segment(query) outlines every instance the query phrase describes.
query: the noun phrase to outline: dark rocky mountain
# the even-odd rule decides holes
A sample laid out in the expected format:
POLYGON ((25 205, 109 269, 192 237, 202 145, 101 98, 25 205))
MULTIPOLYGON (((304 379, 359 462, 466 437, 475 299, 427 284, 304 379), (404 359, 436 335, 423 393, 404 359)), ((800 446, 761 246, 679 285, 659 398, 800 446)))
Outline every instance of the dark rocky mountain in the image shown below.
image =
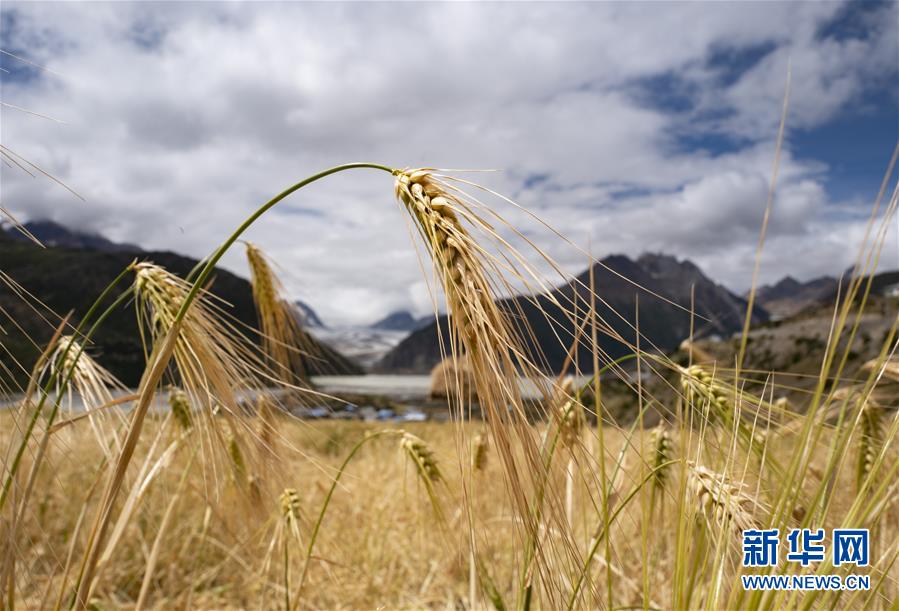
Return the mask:
POLYGON ((803 310, 826 302, 832 298, 838 286, 838 282, 835 278, 827 276, 814 279, 807 282, 800 282, 790 276, 786 276, 774 285, 766 285, 759 287, 756 293, 756 301, 771 314, 772 318, 779 319, 789 318, 803 310))
POLYGON ((296 307, 297 315, 301 324, 307 327, 324 328, 326 327, 314 309, 304 301, 298 300, 293 303, 296 307))
MULTIPOLYGON (((169 252, 135 252, 131 250, 52 246, 46 240, 44 248, 14 236, 8 231, 0 231, 0 269, 59 315, 73 311, 72 323, 76 323, 108 284, 135 259, 151 261, 181 276, 185 276, 197 264, 197 260, 169 252)), ((14 371, 20 381, 25 374, 13 361, 12 356, 27 368, 37 359, 38 346, 49 340, 53 331, 51 324, 42 318, 46 311, 32 309, 4 283, 0 282, 0 321, 5 334, 1 337, 0 370, 14 371), (21 330, 10 324, 9 319, 16 321, 21 330)), ((126 384, 136 385, 145 366, 133 306, 124 305, 111 313, 96 334, 92 354, 126 384)), ((249 282, 223 269, 216 269, 210 291, 222 299, 228 312, 241 323, 256 328, 257 321, 249 282)), ((314 374, 351 374, 362 373, 357 364, 326 345, 321 343, 320 357, 311 366, 314 374)), ((87 237, 68 232, 69 244, 82 244, 89 242, 87 237)), ((107 244, 102 240, 93 244, 107 244)), ((121 288, 126 288, 127 278, 121 288)))
MULTIPOLYGON (((899 311, 899 271, 880 272, 870 279, 870 291, 866 279, 855 299, 858 306, 864 293, 864 316, 851 316, 839 333, 834 330, 835 302, 845 300, 848 294, 850 274, 843 275, 843 286, 791 316, 751 329, 744 365, 745 369, 767 373, 756 377, 756 393, 769 392, 773 387, 776 396, 785 396, 796 405, 808 404, 821 375, 822 358, 829 344, 841 358, 846 357, 845 366, 841 365, 843 382, 847 385, 854 381, 867 379, 870 373, 865 364, 879 357, 884 346, 890 339, 899 311), (839 334, 840 341, 834 345, 832 338, 839 334)), ((706 361, 716 361, 722 367, 730 367, 740 350, 740 343, 734 339, 730 341, 703 340, 696 342, 695 358, 706 361)), ((882 398, 884 404, 895 405, 896 389, 890 389, 888 396, 882 398)))
MULTIPOLYGON (((628 343, 634 343, 637 335, 632 327, 639 300, 641 347, 645 350, 673 351, 691 332, 691 288, 695 296, 694 337, 716 335, 728 337, 742 328, 747 304, 745 300, 709 279, 693 263, 658 254, 645 254, 635 261, 621 255, 612 255, 593 266, 594 282, 601 303, 597 303, 597 314, 611 332, 600 334, 600 347, 611 359, 633 352, 626 344, 612 337, 617 334, 628 343)), ((574 324, 561 308, 544 294, 535 298, 523 296, 501 301, 499 306, 509 313, 512 320, 526 319, 532 333, 527 346, 533 359, 549 371, 557 372, 561 369, 574 338, 574 324)), ((438 321, 412 333, 385 356, 376 366, 376 370, 384 372, 425 373, 441 359, 438 329, 447 337, 449 322, 446 316, 441 316, 438 321)), ((573 281, 554 290, 551 296, 570 310, 576 295, 582 311, 590 299, 590 274, 588 269, 573 281)), ((582 370, 589 371, 592 364, 592 352, 588 346, 578 345, 577 358, 582 370)), ((761 323, 768 319, 767 311, 759 307, 753 312, 753 323, 761 323)))
MULTIPOLYGON (((127 252, 132 253, 143 252, 140 247, 126 243, 116 243, 98 234, 83 232, 72 230, 50 220, 29 221, 22 225, 27 232, 36 238, 45 246, 78 249, 95 250, 105 252, 127 252)), ((29 241, 28 237, 21 232, 13 228, 7 228, 6 233, 14 240, 29 241)))
MULTIPOLYGON (((874 275, 870 279, 870 294, 877 296, 891 298, 899 297, 899 271, 886 271, 874 275)), ((842 279, 841 286, 835 287, 825 301, 827 303, 831 303, 835 301, 839 295, 847 295, 849 284, 852 272, 848 272, 842 279)), ((855 299, 859 299, 863 295, 858 295, 855 299)))
POLYGON ((430 323, 434 319, 433 315, 420 318, 416 318, 408 311, 402 310, 390 313, 385 317, 371 325, 369 327, 376 330, 391 331, 413 331, 423 327, 430 323))

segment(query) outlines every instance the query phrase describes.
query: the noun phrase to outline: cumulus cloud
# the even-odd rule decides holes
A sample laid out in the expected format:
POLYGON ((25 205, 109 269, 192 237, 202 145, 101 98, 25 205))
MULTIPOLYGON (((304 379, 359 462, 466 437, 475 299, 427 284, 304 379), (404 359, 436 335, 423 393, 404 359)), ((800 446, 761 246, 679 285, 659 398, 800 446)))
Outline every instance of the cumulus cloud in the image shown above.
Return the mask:
MULTIPOLYGON (((319 169, 347 161, 370 160, 396 165, 503 169, 476 178, 516 199, 593 254, 661 250, 693 258, 716 278, 740 290, 747 284, 767 192, 788 60, 793 74, 791 129, 813 129, 835 119, 896 71, 895 4, 879 5, 861 15, 862 33, 834 29, 847 9, 840 3, 405 4, 401 13, 391 4, 196 3, 3 3, 3 46, 53 70, 3 73, 3 101, 67 121, 65 126, 2 108, 3 143, 64 179, 88 199, 84 204, 53 185, 4 166, 2 202, 25 218, 49 218, 152 248, 167 248, 203 257, 258 204, 285 186, 319 169)), ((387 176, 358 172, 315 185, 280 205, 248 234, 279 262, 291 290, 336 322, 365 322, 401 306, 424 313, 430 306, 420 266, 387 176)), ((810 151, 796 151, 788 134, 763 276, 770 281, 788 271, 799 277, 838 271, 850 262, 867 213, 864 205, 832 200, 827 189, 828 168, 810 151)), ((582 253, 556 239, 516 208, 500 205, 511 221, 573 273, 587 264, 582 253)), ((224 263, 240 274, 246 267, 237 252, 224 263)))

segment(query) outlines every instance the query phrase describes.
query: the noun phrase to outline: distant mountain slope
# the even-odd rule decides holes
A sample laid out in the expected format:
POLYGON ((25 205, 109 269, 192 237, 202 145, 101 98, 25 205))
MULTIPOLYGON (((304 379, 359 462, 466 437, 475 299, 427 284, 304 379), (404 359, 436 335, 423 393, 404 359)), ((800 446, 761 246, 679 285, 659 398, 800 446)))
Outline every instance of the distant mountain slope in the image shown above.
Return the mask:
MULTIPOLYGON (((53 221, 47 220, 24 222, 23 227, 33 236, 39 240, 44 246, 96 250, 106 252, 142 252, 141 248, 135 245, 124 243, 116 243, 98 234, 82 232, 71 230, 53 221)), ((9 237, 15 240, 24 241, 29 241, 28 237, 18 231, 6 230, 9 237)))
POLYGON ((835 278, 827 276, 814 279, 804 283, 798 281, 790 276, 786 276, 774 285, 765 285, 759 288, 756 293, 757 302, 771 314, 772 318, 779 319, 784 319, 794 315, 807 308, 821 304, 831 299, 839 283, 835 278))
MULTIPOLYGON (((30 242, 11 237, 9 233, 0 231, 0 268, 60 315, 73 310, 73 321, 77 322, 110 281, 135 259, 151 261, 181 276, 185 275, 197 264, 196 260, 169 252, 154 252, 112 251, 88 248, 39 247, 30 242)), ((137 331, 134 308, 126 305, 113 312, 98 331, 91 353, 126 384, 136 385, 143 370, 144 358, 137 331)), ((28 368, 37 358, 38 350, 29 340, 28 336, 41 344, 50 338, 53 329, 4 285, 0 282, 0 304, 22 328, 27 335, 11 327, 6 316, 1 320, 6 334, 0 338, 4 349, 0 353, 0 366, 8 367, 20 377, 24 374, 12 362, 7 350, 28 368)), ((213 273, 212 292, 228 304, 228 312, 243 324, 256 327, 256 315, 249 282, 221 268, 213 273)), ((314 374, 358 373, 362 370, 357 364, 327 346, 322 345, 322 357, 311 366, 314 374)))
POLYGON ((318 327, 323 328, 326 326, 322 321, 315 310, 310 305, 303 301, 298 300, 294 302, 299 320, 301 324, 307 327, 318 327))
POLYGON ((375 329, 369 327, 349 326, 335 326, 333 327, 309 327, 309 332, 323 342, 328 344, 364 367, 369 368, 379 361, 384 355, 409 334, 404 331, 395 331, 375 329))
MULTIPOLYGON (((798 404, 806 403, 812 395, 811 391, 819 382, 823 355, 834 334, 835 305, 837 294, 836 290, 819 304, 810 306, 790 317, 751 329, 744 365, 747 372, 758 380, 758 386, 781 395, 787 395, 798 404)), ((899 272, 886 272, 874 276, 863 313, 856 320, 855 311, 840 334, 840 341, 832 348, 837 355, 836 364, 846 357, 841 386, 851 385, 853 380, 865 380, 869 374, 862 365, 878 357, 891 332, 899 313, 899 272)), ((739 350, 739 344, 736 340, 716 341, 706 339, 696 342, 697 352, 717 362, 723 367, 729 367, 739 350)), ((896 395, 894 391, 889 400, 895 406, 896 395)), ((834 365, 829 374, 834 375, 838 368, 834 365)))
POLYGON ((420 318, 416 318, 409 312, 405 310, 393 312, 370 326, 371 329, 386 331, 404 331, 409 332, 423 327, 433 320, 433 315, 420 318))
MULTIPOLYGON (((715 334, 727 337, 742 328, 746 305, 744 300, 708 278, 694 264, 663 255, 645 254, 635 261, 621 255, 609 256, 594 266, 594 279, 597 292, 604 303, 597 303, 597 313, 614 331, 627 341, 633 343, 637 336, 631 327, 639 298, 641 343, 646 350, 654 346, 663 351, 673 350, 690 334, 691 320, 691 289, 695 288, 695 333, 697 337, 715 334), (660 295, 662 299, 638 288, 636 283, 660 295), (663 299, 679 304, 681 309, 663 299)), ((542 365, 556 373, 563 366, 567 352, 573 342, 574 325, 547 296, 538 296, 536 305, 530 298, 520 296, 499 304, 517 320, 520 311, 534 333, 528 347, 533 355, 543 352, 542 365)), ((440 346, 437 338, 438 324, 444 337, 448 337, 449 322, 446 316, 441 316, 438 321, 412 333, 385 356, 376 366, 378 371, 420 373, 428 372, 441 359, 440 346)), ((576 281, 557 288, 551 293, 558 303, 570 304, 576 295, 582 305, 589 301, 590 270, 579 275, 576 281)), ((630 352, 626 345, 607 335, 601 335, 600 347, 614 358, 630 352)), ((592 353, 588 347, 581 345, 576 354, 582 370, 591 370, 592 353)), ((756 323, 767 321, 768 313, 758 307, 753 315, 756 323)))

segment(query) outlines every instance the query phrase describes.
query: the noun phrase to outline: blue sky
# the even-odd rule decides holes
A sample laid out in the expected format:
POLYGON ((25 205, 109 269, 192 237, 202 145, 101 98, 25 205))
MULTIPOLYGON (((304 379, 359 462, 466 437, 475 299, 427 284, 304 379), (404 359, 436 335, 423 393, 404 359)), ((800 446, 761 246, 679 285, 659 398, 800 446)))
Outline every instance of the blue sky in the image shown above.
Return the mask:
MULTIPOLYGON (((166 3, 17 3, 3 2, 0 48, 48 68, 40 69, 0 54, 2 102, 58 119, 62 124, 2 106, 2 144, 58 176, 85 197, 84 203, 53 183, 3 165, 0 201, 23 218, 49 218, 145 246, 204 256, 262 200, 303 176, 333 164, 362 159, 396 165, 499 169, 476 179, 517 201, 594 255, 661 251, 692 259, 714 278, 739 291, 747 288, 772 166, 788 64, 792 67, 791 101, 777 194, 762 269, 763 281, 837 273, 855 259, 873 201, 899 133, 897 4, 854 2, 416 4, 166 3)), ((321 184, 273 211, 249 236, 278 261, 289 288, 333 322, 366 322, 400 307, 422 314, 431 308, 430 295, 400 212, 383 177, 362 174, 321 184)), ((488 201, 572 274, 586 267, 584 253, 559 240, 516 207, 488 201)), ((885 266, 899 267, 894 228, 884 254, 885 266)), ((237 253, 225 263, 240 274, 247 271, 237 253)))

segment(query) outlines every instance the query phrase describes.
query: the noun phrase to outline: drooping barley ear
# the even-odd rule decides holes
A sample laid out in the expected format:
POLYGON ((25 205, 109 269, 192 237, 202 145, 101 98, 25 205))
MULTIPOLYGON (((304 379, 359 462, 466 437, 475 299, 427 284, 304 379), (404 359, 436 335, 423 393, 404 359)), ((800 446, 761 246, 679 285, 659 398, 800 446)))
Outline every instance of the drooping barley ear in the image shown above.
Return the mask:
POLYGON ((418 478, 423 484, 433 511, 440 526, 446 528, 447 522, 437 490, 436 485, 444 479, 433 452, 423 439, 404 431, 401 433, 400 448, 414 465, 418 478))
POLYGON ((723 386, 713 375, 700 365, 693 365, 686 368, 680 368, 682 388, 686 402, 693 407, 699 407, 703 412, 707 412, 707 425, 716 422, 716 415, 727 412, 730 408, 730 401, 723 386), (708 405, 708 410, 704 409, 708 405))
MULTIPOLYGON (((432 258, 445 294, 451 322, 472 373, 475 391, 490 423, 508 419, 508 412, 498 407, 509 405, 507 394, 520 395, 517 385, 509 385, 507 377, 515 370, 509 351, 522 352, 508 322, 494 300, 494 284, 489 280, 484 261, 485 256, 460 219, 460 215, 472 221, 473 216, 463 201, 455 195, 429 169, 398 171, 395 183, 395 194, 414 220, 432 258)), ((511 401, 518 406, 521 401, 511 401)))
POLYGON ((485 470, 487 466, 488 457, 489 441, 488 436, 483 433, 477 433, 473 439, 472 462, 475 471, 481 472, 485 470))
POLYGON ((666 464, 672 460, 673 452, 673 445, 671 435, 668 426, 663 422, 651 431, 649 447, 652 453, 651 464, 653 471, 653 483, 656 488, 663 489, 669 477, 670 465, 666 464))
POLYGON ((259 429, 258 434, 261 446, 263 451, 276 456, 276 445, 275 447, 276 430, 275 413, 270 396, 264 393, 259 395, 256 401, 256 410, 259 421, 259 429))
MULTIPOLYGON (((114 427, 105 426, 96 410, 115 401, 111 391, 125 388, 114 376, 95 361, 76 338, 70 335, 60 336, 38 376, 38 380, 56 376, 56 393, 65 395, 65 403, 70 411, 74 409, 73 404, 73 394, 77 394, 81 401, 83 410, 87 413, 91 426, 99 444, 108 455, 110 447, 119 447, 118 435, 114 427), (71 383, 64 387, 63 382, 66 374, 71 368, 72 372, 71 383)), ((122 420, 120 411, 115 409, 114 413, 122 420)))
POLYGON ((169 405, 173 416, 183 432, 190 429, 192 425, 191 409, 190 401, 186 393, 178 388, 174 387, 170 390, 169 397, 169 405))
POLYGON ((689 489, 699 502, 703 518, 709 527, 727 528, 738 531, 755 528, 757 522, 754 516, 759 510, 765 508, 761 502, 744 492, 744 485, 731 481, 724 474, 715 472, 703 466, 689 462, 687 473, 689 489))
POLYGON ((403 450, 416 467, 417 472, 419 476, 429 487, 443 478, 433 452, 423 439, 404 431, 400 444, 403 450))
POLYGON ((868 371, 881 371, 884 376, 893 380, 894 381, 899 381, 899 357, 893 356, 885 360, 879 359, 874 359, 867 362, 862 366, 862 369, 868 371))
MULTIPOLYGON (((221 403, 231 415, 239 415, 237 393, 259 385, 258 372, 264 369, 248 339, 232 325, 211 294, 205 292, 200 294, 186 314, 175 341, 173 356, 181 386, 198 405, 192 406, 198 409, 211 409, 214 402, 221 403)), ((149 336, 155 342, 160 340, 171 330, 180 309, 191 289, 191 285, 162 268, 147 261, 132 265, 135 275, 134 287, 143 337, 149 336)))
POLYGON ((874 464, 883 446, 883 430, 882 421, 883 409, 873 401, 868 400, 863 402, 860 408, 860 432, 857 453, 857 462, 856 483, 857 489, 861 490, 873 471, 874 464))
MULTIPOLYGON (((529 593, 538 573, 548 578, 553 569, 539 558, 536 552, 548 487, 552 486, 537 436, 527 419, 519 376, 527 378, 536 385, 546 401, 551 400, 551 393, 540 370, 532 361, 524 339, 529 332, 511 320, 516 314, 500 303, 504 291, 511 292, 510 275, 527 285, 532 271, 521 255, 499 236, 494 225, 477 213, 483 206, 456 186, 464 183, 426 169, 396 171, 395 190, 397 198, 410 216, 432 260, 435 278, 445 298, 450 329, 444 343, 456 357, 464 355, 471 371, 474 396, 490 431, 491 441, 508 482, 506 486, 526 541, 520 582, 529 593), (480 244, 470 232, 469 227, 496 247, 496 256, 480 244)), ((462 400, 456 402, 460 418, 466 415, 462 400)), ((566 532, 563 545, 574 545, 566 532)))
POLYGON ((308 382, 309 374, 308 358, 314 357, 317 350, 315 343, 303 328, 294 307, 285 296, 283 286, 273 271, 266 256, 257 246, 246 242, 246 253, 250 268, 253 297, 262 334, 262 344, 264 352, 273 363, 276 377, 288 383, 299 381, 308 382))

